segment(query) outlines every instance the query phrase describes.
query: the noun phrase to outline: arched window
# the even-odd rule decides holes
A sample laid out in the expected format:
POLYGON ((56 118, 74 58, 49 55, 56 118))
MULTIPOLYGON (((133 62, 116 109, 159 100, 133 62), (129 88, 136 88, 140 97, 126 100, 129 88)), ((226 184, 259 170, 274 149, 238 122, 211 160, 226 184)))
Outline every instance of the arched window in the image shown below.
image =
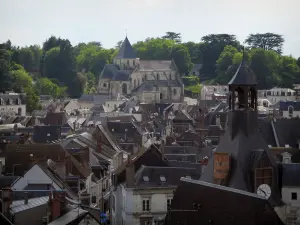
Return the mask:
POLYGON ((292 106, 288 106, 288 111, 289 117, 293 117, 293 115, 294 107, 292 106))
POLYGON ((18 115, 21 116, 22 114, 22 108, 20 106, 18 109, 18 115))
POLYGON ((177 95, 177 90, 175 89, 173 89, 173 95, 177 95))
POLYGON ((127 85, 128 84, 124 83, 122 85, 122 92, 123 94, 127 94, 127 85))

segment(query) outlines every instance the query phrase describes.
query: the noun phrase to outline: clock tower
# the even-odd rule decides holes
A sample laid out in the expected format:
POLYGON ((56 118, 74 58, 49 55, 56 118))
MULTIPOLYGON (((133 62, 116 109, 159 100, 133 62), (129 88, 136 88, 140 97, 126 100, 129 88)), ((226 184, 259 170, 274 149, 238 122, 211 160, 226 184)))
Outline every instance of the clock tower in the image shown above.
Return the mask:
POLYGON ((281 203, 278 182, 278 170, 275 158, 269 149, 258 129, 257 108, 257 82, 254 73, 249 69, 243 53, 243 59, 237 71, 228 84, 229 88, 229 95, 228 100, 229 110, 227 114, 227 125, 225 133, 221 138, 219 143, 212 157, 209 158, 208 164, 203 173, 200 180, 254 193, 257 193, 259 186, 264 184, 270 187, 271 191, 269 200, 276 205, 281 203))

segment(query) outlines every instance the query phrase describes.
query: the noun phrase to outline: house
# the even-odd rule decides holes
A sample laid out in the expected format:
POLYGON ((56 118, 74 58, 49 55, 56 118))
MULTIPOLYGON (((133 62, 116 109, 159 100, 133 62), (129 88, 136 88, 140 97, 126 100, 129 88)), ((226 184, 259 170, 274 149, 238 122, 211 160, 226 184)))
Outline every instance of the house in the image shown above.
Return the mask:
POLYGON ((279 109, 280 117, 284 118, 288 118, 299 117, 300 115, 300 102, 296 101, 280 101, 279 104, 279 109))
POLYGON ((282 166, 282 200, 284 201, 285 205, 285 211, 286 217, 289 222, 293 222, 294 224, 299 223, 300 219, 300 184, 297 173, 298 175, 300 171, 300 164, 298 163, 292 163, 291 160, 291 155, 288 153, 283 154, 288 156, 284 159, 282 166))
POLYGON ((203 65, 204 64, 194 64, 194 66, 192 70, 191 69, 191 73, 193 76, 197 76, 200 77, 200 70, 202 69, 203 65))
POLYGON ((26 98, 25 94, 19 93, 9 92, 4 93, 6 94, 0 93, 0 116, 15 115, 26 116, 26 98))
POLYGON ((184 90, 180 75, 174 62, 170 60, 141 60, 138 58, 127 37, 126 37, 117 55, 114 59, 112 64, 106 65, 99 78, 98 91, 101 94, 111 95, 111 99, 116 99, 120 94, 124 96, 133 95, 137 97, 140 102, 150 103, 155 102, 179 102, 183 100, 184 90))
POLYGON ((181 177, 190 177, 194 179, 199 179, 201 173, 194 168, 172 167, 163 167, 143 166, 135 173, 134 165, 128 164, 126 170, 126 181, 117 187, 116 193, 117 197, 113 199, 112 213, 116 220, 113 219, 113 224, 127 224, 134 225, 145 224, 149 225, 156 224, 160 224, 163 220, 167 212, 168 207, 172 204, 173 192, 176 188, 179 182, 181 177))
POLYGON ((203 100, 215 100, 224 99, 224 96, 228 96, 227 95, 229 91, 227 86, 223 85, 203 85, 202 89, 201 90, 200 99, 203 100))
POLYGON ((280 88, 276 87, 269 90, 258 90, 258 96, 263 97, 269 100, 272 104, 273 105, 280 101, 296 101, 296 91, 293 90, 288 88, 280 88))

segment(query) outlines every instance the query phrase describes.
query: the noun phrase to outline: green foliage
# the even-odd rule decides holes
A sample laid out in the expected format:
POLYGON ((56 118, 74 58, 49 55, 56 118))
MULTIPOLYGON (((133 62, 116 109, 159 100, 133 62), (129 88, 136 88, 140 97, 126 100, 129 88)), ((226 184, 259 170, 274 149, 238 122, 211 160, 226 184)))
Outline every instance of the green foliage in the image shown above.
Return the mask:
POLYGON ((187 75, 193 66, 188 50, 184 45, 178 44, 173 40, 162 38, 151 38, 144 41, 138 42, 133 46, 137 53, 137 56, 142 60, 174 60, 175 63, 178 69, 180 74, 187 75))
MULTIPOLYGON (((52 36, 41 46, 35 45, 21 48, 13 45, 9 40, 0 45, 0 93, 8 90, 23 91, 27 94, 29 111, 39 108, 37 94, 47 94, 57 97, 68 95, 72 97, 78 97, 83 93, 96 93, 97 80, 105 65, 112 62, 123 41, 118 42, 115 48, 105 49, 100 42, 80 43, 73 47, 69 40, 52 36)), ((154 38, 150 37, 133 45, 138 57, 142 60, 173 60, 181 75, 186 89, 196 93, 200 93, 201 87, 199 79, 189 75, 194 64, 202 64, 201 75, 211 80, 203 81, 210 84, 225 84, 229 81, 236 71, 243 58, 242 47, 233 34, 210 34, 202 37, 200 42, 182 42, 180 33, 167 32, 160 38, 154 38)), ((281 56, 284 39, 281 35, 270 33, 250 34, 245 41, 248 45, 244 55, 250 67, 256 74, 259 84, 259 88, 265 89, 278 85, 291 88, 293 83, 300 83, 300 58, 296 59, 290 56, 281 56)))
POLYGON ((182 78, 183 83, 186 91, 187 90, 188 90, 194 93, 200 93, 201 89, 201 86, 199 77, 195 76, 186 76, 182 78))
POLYGON ((49 79, 44 77, 44 78, 39 79, 36 84, 36 88, 39 95, 50 95, 54 97, 55 98, 60 97, 65 95, 65 91, 67 90, 67 87, 60 87, 55 83, 54 83, 49 79))

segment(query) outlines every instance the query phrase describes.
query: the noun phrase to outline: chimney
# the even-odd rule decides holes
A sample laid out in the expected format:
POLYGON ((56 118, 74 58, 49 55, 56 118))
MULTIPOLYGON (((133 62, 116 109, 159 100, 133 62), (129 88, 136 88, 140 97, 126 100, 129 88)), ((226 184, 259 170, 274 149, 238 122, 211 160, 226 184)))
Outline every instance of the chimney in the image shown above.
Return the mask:
POLYGON ((0 208, 0 212, 6 216, 8 216, 9 212, 10 205, 12 204, 12 190, 9 188, 2 188, 4 189, 0 190, 0 198, 2 201, 2 208, 0 208))
POLYGON ((53 221, 62 215, 61 214, 61 213, 64 207, 65 199, 65 193, 63 192, 54 191, 51 193, 50 191, 49 200, 49 206, 51 217, 51 221, 53 221))
POLYGON ((134 179, 135 173, 135 167, 133 163, 132 162, 132 155, 128 155, 128 161, 126 167, 126 185, 127 187, 134 186, 135 184, 135 177, 134 179))
POLYGON ((24 192, 24 204, 27 205, 28 203, 28 192, 24 192))
POLYGON ((1 159, 0 161, 0 176, 2 176, 3 168, 3 163, 1 159))

